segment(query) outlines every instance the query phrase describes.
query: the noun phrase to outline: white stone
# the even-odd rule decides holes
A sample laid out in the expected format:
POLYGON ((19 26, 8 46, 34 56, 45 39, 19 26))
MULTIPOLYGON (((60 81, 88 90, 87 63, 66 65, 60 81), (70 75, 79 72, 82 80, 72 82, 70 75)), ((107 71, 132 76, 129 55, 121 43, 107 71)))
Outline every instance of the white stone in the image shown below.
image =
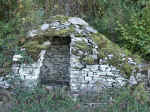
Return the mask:
POLYGON ((133 59, 132 58, 128 58, 129 61, 133 61, 133 59))
POLYGON ((113 55, 111 54, 107 56, 109 57, 107 58, 112 59, 113 57, 113 55))
POLYGON ((128 61, 129 64, 136 65, 136 62, 132 62, 128 61))
POLYGON ((46 47, 51 45, 51 42, 49 41, 47 41, 43 43, 44 47, 45 45, 46 47))
MULTIPOLYGON (((26 87, 33 87, 37 85, 40 72, 40 68, 42 65, 43 59, 44 61, 44 56, 46 52, 45 50, 42 50, 39 56, 40 57, 37 62, 36 62, 32 64, 24 64, 20 65, 19 74, 18 74, 20 78, 23 82, 23 85, 26 87), (35 68, 37 69, 34 69, 35 68)), ((14 70, 13 71, 14 73, 14 70)))
POLYGON ((78 25, 74 25, 76 29, 79 29, 81 27, 78 25))
MULTIPOLYGON (((93 72, 88 72, 88 76, 91 77, 93 76, 93 72)), ((95 70, 96 72, 96 69, 95 70)))
POLYGON ((18 55, 14 55, 13 57, 13 61, 20 61, 23 57, 24 56, 18 55))
POLYGON ((98 70, 99 65, 87 65, 86 68, 90 69, 94 70, 92 69, 97 69, 98 70))
POLYGON ((83 30, 76 28, 75 31, 80 34, 84 31, 83 30))
POLYGON ((56 22, 51 23, 50 25, 52 28, 56 28, 56 27, 60 26, 60 23, 56 21, 56 22))
POLYGON ((89 26, 87 25, 89 24, 80 18, 76 17, 72 17, 68 19, 69 22, 73 24, 78 25, 89 26))
POLYGON ((135 76, 132 75, 129 80, 129 84, 132 86, 137 84, 137 82, 135 76))
POLYGON ((4 81, 3 77, 0 77, 0 87, 5 88, 9 88, 10 86, 10 84, 6 81, 4 81))
POLYGON ((88 25, 85 29, 89 32, 93 33, 97 33, 97 30, 96 30, 89 26, 88 25))
POLYGON ((122 61, 125 61, 126 59, 127 58, 122 58, 122 61))
MULTIPOLYGON (((120 87, 124 85, 127 80, 125 80, 125 78, 118 74, 113 74, 111 71, 113 68, 116 72, 117 70, 117 69, 111 66, 111 67, 108 65, 87 65, 86 68, 82 69, 82 76, 79 78, 83 80, 81 81, 85 83, 87 82, 89 83, 88 87, 91 86, 92 86, 91 83, 92 85, 95 81, 96 85, 98 81, 101 84, 98 86, 103 87, 111 87, 115 86, 116 87, 120 87), (102 71, 99 71, 98 68, 101 67, 102 71)), ((81 85, 82 87, 82 82, 81 85)), ((87 87, 83 87, 86 88, 87 88, 87 87)))
POLYGON ((81 41, 85 41, 84 40, 83 38, 76 38, 76 37, 71 40, 75 42, 81 41))
POLYGON ((28 32, 28 37, 33 37, 37 35, 38 31, 39 30, 33 30, 28 32))
POLYGON ((92 78, 90 77, 85 77, 85 80, 83 81, 92 81, 92 78))
POLYGON ((64 24, 63 22, 63 25, 68 26, 71 24, 69 22, 65 22, 64 24))
POLYGON ((122 86, 121 87, 125 85, 127 83, 127 79, 123 78, 124 77, 120 77, 116 78, 118 85, 122 86))
POLYGON ((48 24, 44 24, 41 26, 41 30, 44 31, 48 29, 50 25, 48 24))
POLYGON ((80 73, 81 72, 77 70, 74 70, 70 71, 72 75, 70 76, 73 77, 78 77, 78 76, 80 73))

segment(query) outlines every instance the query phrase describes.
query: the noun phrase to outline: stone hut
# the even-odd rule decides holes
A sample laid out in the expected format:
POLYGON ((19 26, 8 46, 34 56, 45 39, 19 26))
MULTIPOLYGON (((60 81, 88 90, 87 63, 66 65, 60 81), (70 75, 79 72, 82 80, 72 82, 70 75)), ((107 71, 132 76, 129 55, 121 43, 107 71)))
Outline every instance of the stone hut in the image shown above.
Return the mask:
POLYGON ((57 85, 61 86, 66 85, 70 87, 72 93, 78 93, 84 91, 95 91, 100 90, 103 88, 120 87, 128 83, 135 84, 137 83, 137 81, 133 74, 137 72, 137 61, 134 55, 134 58, 130 57, 130 53, 125 50, 120 48, 112 42, 108 40, 105 36, 99 33, 94 29, 88 25, 88 23, 81 19, 76 17, 55 16, 48 19, 44 24, 40 25, 36 28, 28 32, 27 37, 24 39, 23 44, 21 51, 25 51, 35 60, 31 63, 27 64, 23 63, 24 64, 18 64, 19 60, 25 58, 23 55, 19 54, 14 55, 13 59, 15 63, 12 68, 15 75, 20 76, 22 81, 23 81, 25 86, 31 87, 40 83, 53 86, 57 85), (130 77, 132 73, 132 78, 130 77))

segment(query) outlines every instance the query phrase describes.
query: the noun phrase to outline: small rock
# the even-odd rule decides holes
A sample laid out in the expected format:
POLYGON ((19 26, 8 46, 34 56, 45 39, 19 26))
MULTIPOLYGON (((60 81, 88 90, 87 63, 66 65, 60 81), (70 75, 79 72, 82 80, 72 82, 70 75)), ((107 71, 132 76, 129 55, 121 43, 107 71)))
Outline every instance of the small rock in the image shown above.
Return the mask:
POLYGON ((61 24, 59 22, 54 22, 49 25, 53 28, 59 27, 58 26, 61 24))
POLYGON ((29 37, 33 37, 37 35, 38 30, 31 30, 33 31, 29 31, 28 36, 29 37))
POLYGON ((134 76, 132 75, 129 80, 129 84, 132 86, 137 84, 137 82, 134 76))
POLYGON ((41 26, 41 30, 44 31, 48 29, 49 28, 49 24, 44 24, 41 26))
POLYGON ((83 30, 76 28, 75 31, 80 34, 84 31, 83 30))
POLYGON ((97 33, 97 31, 91 27, 89 26, 88 25, 85 29, 89 32, 93 33, 97 33))
POLYGON ((88 26, 88 23, 81 19, 77 17, 71 17, 68 21, 73 24, 78 25, 88 26))
POLYGON ((10 83, 9 85, 7 81, 5 81, 1 76, 0 79, 0 88, 9 88, 10 87, 10 83))
POLYGON ((14 55, 13 57, 13 61, 20 61, 23 57, 24 56, 18 55, 14 55))
POLYGON ((74 24, 75 28, 79 29, 81 27, 79 25, 75 25, 74 24))
POLYGON ((71 24, 69 22, 65 22, 64 24, 63 22, 63 25, 68 26, 71 24))
POLYGON ((47 41, 43 43, 44 47, 45 45, 46 47, 51 45, 51 42, 49 41, 47 41))
POLYGON ((109 59, 112 59, 113 57, 112 53, 111 55, 110 53, 108 56, 109 59))

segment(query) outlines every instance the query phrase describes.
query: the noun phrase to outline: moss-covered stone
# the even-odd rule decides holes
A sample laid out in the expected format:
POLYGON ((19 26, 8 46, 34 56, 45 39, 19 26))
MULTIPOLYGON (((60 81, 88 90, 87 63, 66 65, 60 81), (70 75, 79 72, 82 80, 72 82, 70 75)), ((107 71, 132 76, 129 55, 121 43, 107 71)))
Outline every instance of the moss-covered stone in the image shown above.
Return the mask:
POLYGON ((95 64, 94 63, 94 59, 90 56, 86 56, 86 57, 82 59, 87 65, 95 64))
POLYGON ((91 36, 94 41, 98 46, 99 55, 98 53, 99 58, 103 59, 107 58, 107 64, 113 65, 114 66, 118 69, 119 69, 122 74, 126 74, 126 77, 129 78, 132 73, 133 70, 137 67, 136 65, 132 65, 128 63, 128 58, 131 57, 135 57, 133 58, 136 63, 138 63, 142 60, 141 59, 139 56, 135 55, 131 55, 131 53, 130 52, 126 50, 121 48, 109 40, 103 35, 99 33, 95 34, 91 34, 93 35, 91 36), (112 58, 109 58, 108 55, 112 55, 112 58), (121 55, 126 55, 124 56, 121 55))
MULTIPOLYGON (((35 59, 39 58, 37 57, 39 53, 42 49, 47 49, 47 46, 42 45, 45 41, 49 40, 51 41, 53 37, 58 37, 56 36, 61 37, 69 37, 71 34, 72 32, 73 34, 74 30, 72 26, 68 27, 70 28, 57 30, 56 29, 50 28, 46 31, 41 31, 39 28, 38 32, 39 31, 37 35, 37 37, 36 35, 33 39, 31 38, 32 39, 27 39, 26 42, 25 41, 23 47, 27 49, 28 53, 35 59)), ((62 17, 58 16, 59 19, 62 17)), ((64 19, 66 19, 65 17, 64 19)))
POLYGON ((130 78, 131 74, 132 74, 133 68, 132 66, 126 63, 124 64, 120 67, 121 72, 125 74, 125 77, 130 78))
POLYGON ((86 42, 84 41, 79 41, 81 42, 76 42, 75 47, 76 48, 83 51, 87 51, 88 50, 88 46, 86 42))

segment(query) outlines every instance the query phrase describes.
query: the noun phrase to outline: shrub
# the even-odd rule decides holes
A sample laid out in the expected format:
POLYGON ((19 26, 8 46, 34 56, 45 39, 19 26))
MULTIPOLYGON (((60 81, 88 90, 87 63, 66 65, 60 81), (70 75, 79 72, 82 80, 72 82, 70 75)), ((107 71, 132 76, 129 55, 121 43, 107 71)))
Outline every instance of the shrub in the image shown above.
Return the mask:
POLYGON ((119 41, 120 46, 122 46, 130 50, 134 53, 138 53, 139 54, 147 60, 150 60, 150 44, 149 46, 150 40, 150 10, 149 12, 150 8, 150 5, 147 3, 145 8, 142 11, 142 12, 135 13, 132 15, 128 24, 120 24, 118 21, 118 24, 119 28, 117 28, 118 34, 119 32, 121 36, 118 39, 118 43, 119 41))

